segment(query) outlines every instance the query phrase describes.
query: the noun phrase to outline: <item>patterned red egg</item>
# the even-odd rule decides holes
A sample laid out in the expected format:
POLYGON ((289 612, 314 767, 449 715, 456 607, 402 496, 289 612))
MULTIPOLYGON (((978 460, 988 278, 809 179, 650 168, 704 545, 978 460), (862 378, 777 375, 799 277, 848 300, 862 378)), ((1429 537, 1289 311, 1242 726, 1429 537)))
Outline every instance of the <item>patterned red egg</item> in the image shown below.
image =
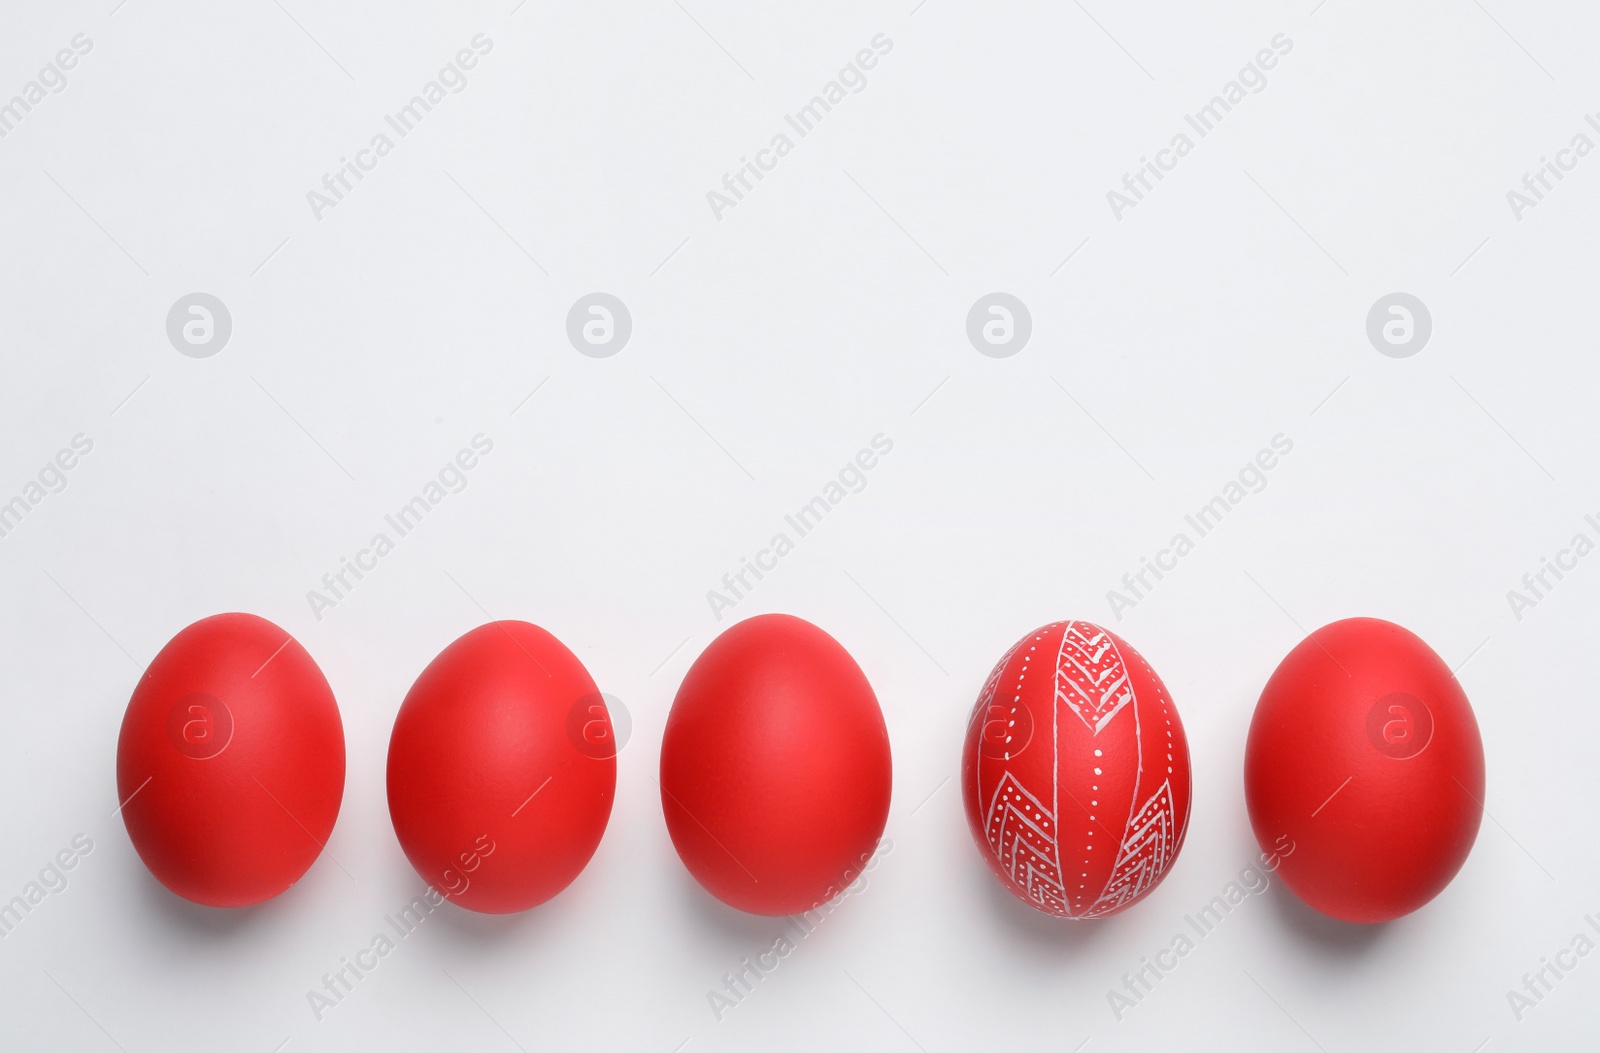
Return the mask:
POLYGON ((1410 913, 1434 898, 1453 878, 1467 858, 1480 826, 1485 783, 1484 749, 1472 709, 1447 664, 1418 637, 1398 625, 1378 619, 1356 618, 1332 623, 1313 632, 1286 656, 1266 685, 1252 719, 1245 754, 1245 791, 1252 827, 1262 847, 1280 854, 1279 876, 1302 900, 1330 917, 1353 922, 1382 922, 1410 913))
POLYGON ((392 823, 403 850, 418 874, 443 897, 479 913, 509 913, 529 909, 555 896, 577 877, 596 851, 608 821, 615 791, 616 751, 609 712, 592 678, 577 657, 549 632, 523 621, 497 621, 480 626, 454 641, 423 670, 401 705, 392 733, 387 767, 387 787, 392 823))
POLYGON ((344 737, 339 713, 327 680, 304 648, 276 624, 250 614, 228 613, 205 618, 183 629, 159 652, 135 688, 122 724, 117 751, 117 786, 123 820, 136 851, 151 873, 172 892, 197 903, 220 907, 250 906, 280 894, 310 869, 331 834, 341 803, 345 772, 344 737))
POLYGON ((742 621, 721 634, 695 661, 677 693, 665 727, 660 768, 663 812, 673 844, 690 873, 715 897, 743 911, 774 916, 804 912, 834 897, 856 878, 872 856, 886 824, 891 792, 891 755, 883 715, 867 679, 848 652, 822 629, 792 615, 768 614, 742 621))
POLYGON ((1065 918, 1098 918, 1122 911, 1150 892, 1173 864, 1185 837, 1191 798, 1189 751, 1179 716, 1161 680, 1134 649, 1112 633, 1085 621, 1064 621, 1048 625, 1024 637, 999 661, 981 690, 966 733, 962 772, 963 795, 970 831, 990 868, 1013 894, 1040 911, 1065 918))

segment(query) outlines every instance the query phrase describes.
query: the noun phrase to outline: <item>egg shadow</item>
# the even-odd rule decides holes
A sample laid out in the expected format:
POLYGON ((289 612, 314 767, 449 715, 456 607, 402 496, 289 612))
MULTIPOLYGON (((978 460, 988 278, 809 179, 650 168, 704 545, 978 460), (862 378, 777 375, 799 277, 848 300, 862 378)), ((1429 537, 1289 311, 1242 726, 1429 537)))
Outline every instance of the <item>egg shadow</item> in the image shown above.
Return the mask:
MULTIPOLYGON (((559 928, 562 915, 566 909, 559 893, 550 900, 524 910, 510 913, 485 913, 472 910, 447 899, 425 916, 425 921, 443 931, 445 940, 452 944, 477 947, 502 944, 512 940, 540 941, 542 936, 559 928)), ((428 904, 423 894, 419 893, 417 898, 428 904)))
POLYGON ((1268 897, 1281 925, 1294 932, 1297 938, 1320 949, 1333 957, 1353 961, 1366 957, 1386 936, 1391 927, 1389 923, 1358 923, 1342 921, 1325 915, 1303 902, 1280 881, 1275 881, 1268 897))
POLYGON ((188 900, 167 888, 146 870, 138 883, 138 894, 149 916, 157 918, 167 930, 209 941, 224 941, 238 938, 263 928, 284 913, 286 899, 290 898, 293 888, 265 902, 243 907, 218 907, 204 905, 188 900))
MULTIPOLYGON (((500 945, 512 940, 538 942, 554 937, 575 918, 592 908, 586 904, 585 883, 595 878, 587 865, 571 882, 548 900, 520 911, 497 913, 475 911, 447 897, 435 907, 425 891, 419 889, 412 901, 392 911, 388 917, 398 918, 399 910, 406 909, 419 914, 416 904, 432 909, 424 915, 427 926, 444 930, 444 939, 453 944, 480 947, 500 945)), ((415 879, 416 872, 406 865, 406 873, 415 879)))
POLYGON ((786 924, 786 915, 772 916, 750 913, 724 903, 700 885, 686 868, 676 865, 673 869, 677 894, 702 929, 711 930, 735 946, 743 946, 754 943, 767 944, 771 942, 777 928, 786 924))
POLYGON ((1055 957, 1076 956, 1110 939, 1121 922, 1120 916, 1092 919, 1069 919, 1047 914, 1031 906, 1007 890, 985 866, 967 866, 968 883, 981 886, 979 894, 987 910, 1012 937, 1038 952, 1055 957))

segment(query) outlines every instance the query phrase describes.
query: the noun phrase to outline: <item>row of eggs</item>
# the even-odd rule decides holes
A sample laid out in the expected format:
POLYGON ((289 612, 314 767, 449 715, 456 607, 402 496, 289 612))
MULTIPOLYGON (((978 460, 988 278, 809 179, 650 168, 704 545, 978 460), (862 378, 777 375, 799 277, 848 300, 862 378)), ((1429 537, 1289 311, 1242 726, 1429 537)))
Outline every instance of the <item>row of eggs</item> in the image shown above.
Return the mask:
MULTIPOLYGON (((1287 886, 1312 907, 1347 922, 1383 922, 1417 909, 1439 893, 1463 865, 1482 819, 1484 750, 1472 710, 1449 668, 1421 639, 1393 623, 1360 617, 1325 625, 1293 648, 1266 684, 1248 732, 1244 778, 1251 827, 1287 886)), ((873 689, 847 650, 820 628, 793 616, 769 613, 729 627, 694 661, 674 699, 662 739, 659 780, 665 823, 682 862, 706 891, 739 910, 772 916, 805 912, 835 896, 858 876, 885 830, 892 788, 888 733, 873 689)), ((1036 909, 1065 918, 1102 917, 1125 909, 1149 893, 1171 868, 1184 842, 1192 797, 1188 748, 1179 714, 1159 677, 1127 642, 1088 621, 1063 621, 1042 627, 1013 645, 986 679, 967 725, 960 775, 966 816, 978 850, 1005 888, 1036 909)), ((326 679, 305 649, 279 626, 248 613, 210 616, 180 631, 155 658, 131 696, 117 748, 120 809, 134 847, 155 878, 176 894, 209 907, 243 907, 278 896, 310 868, 332 832, 343 794, 346 755, 339 711, 326 679)), ((520 912, 553 898, 579 875, 597 848, 610 815, 616 782, 615 736, 603 697, 580 660, 549 632, 523 621, 484 624, 451 643, 423 670, 401 705, 391 736, 386 777, 390 814, 399 843, 420 876, 458 906, 485 913, 520 912)))

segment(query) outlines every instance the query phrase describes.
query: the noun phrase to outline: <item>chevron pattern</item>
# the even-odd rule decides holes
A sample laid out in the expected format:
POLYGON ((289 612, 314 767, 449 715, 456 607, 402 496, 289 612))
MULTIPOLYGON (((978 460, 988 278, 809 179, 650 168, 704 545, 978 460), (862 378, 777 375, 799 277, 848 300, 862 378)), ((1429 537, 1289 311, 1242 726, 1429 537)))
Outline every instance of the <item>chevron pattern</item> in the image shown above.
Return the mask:
POLYGON ((1066 627, 1058 654, 1055 686, 1057 704, 1067 706, 1097 735, 1135 696, 1122 658, 1108 635, 1091 624, 1071 621, 1066 627))
POLYGON ((1065 915, 1067 911, 1054 818, 1045 804, 1032 794, 1009 772, 1004 772, 987 809, 985 835, 990 849, 1012 881, 1035 905, 1053 914, 1065 915))
POLYGON ((1164 780, 1160 787, 1131 818, 1108 884, 1096 901, 1083 914, 1088 917, 1111 913, 1136 899, 1154 885, 1173 860, 1176 846, 1176 813, 1170 783, 1164 780))

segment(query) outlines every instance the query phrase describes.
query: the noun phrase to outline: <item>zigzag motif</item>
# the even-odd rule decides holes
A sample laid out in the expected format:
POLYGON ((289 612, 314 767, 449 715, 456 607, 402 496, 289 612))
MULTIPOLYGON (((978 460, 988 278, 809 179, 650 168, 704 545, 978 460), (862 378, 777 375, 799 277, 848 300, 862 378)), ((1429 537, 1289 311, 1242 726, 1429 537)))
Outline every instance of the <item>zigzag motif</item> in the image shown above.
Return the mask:
POLYGON ((998 862, 1014 883, 1026 891, 1030 900, 1051 913, 1065 916, 1067 912, 1054 815, 1007 770, 1002 776, 989 805, 985 821, 985 837, 998 862))
POLYGON ((1083 914, 1087 917, 1110 913, 1137 898, 1154 885, 1172 861, 1175 846, 1176 818, 1170 783, 1166 779, 1131 819, 1108 884, 1096 901, 1083 914))
POLYGON ((1058 656, 1055 682, 1057 704, 1066 704, 1096 734, 1135 698, 1126 667, 1120 654, 1109 636, 1095 626, 1073 621, 1066 626, 1058 656))

